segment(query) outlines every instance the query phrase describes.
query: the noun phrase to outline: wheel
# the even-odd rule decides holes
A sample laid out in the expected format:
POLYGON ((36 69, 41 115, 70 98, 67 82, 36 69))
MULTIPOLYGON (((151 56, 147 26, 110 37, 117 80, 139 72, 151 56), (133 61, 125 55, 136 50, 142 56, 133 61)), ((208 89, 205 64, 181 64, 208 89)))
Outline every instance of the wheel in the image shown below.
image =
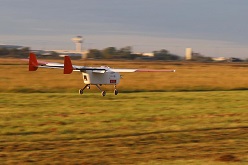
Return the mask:
POLYGON ((105 90, 104 92, 103 90, 101 94, 103 95, 101 96, 103 96, 107 95, 106 94, 105 90))
POLYGON ((81 94, 83 94, 83 89, 79 89, 79 94, 83 95, 81 94))
POLYGON ((116 95, 118 95, 118 90, 116 88, 114 91, 115 96, 116 95))

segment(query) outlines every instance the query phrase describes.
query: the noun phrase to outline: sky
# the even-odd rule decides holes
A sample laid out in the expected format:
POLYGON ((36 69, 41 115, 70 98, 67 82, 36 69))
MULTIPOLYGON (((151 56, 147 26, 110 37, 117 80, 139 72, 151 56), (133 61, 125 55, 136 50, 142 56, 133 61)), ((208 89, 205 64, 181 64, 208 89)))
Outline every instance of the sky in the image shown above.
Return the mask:
POLYGON ((83 49, 103 49, 108 47, 112 47, 120 48, 128 46, 132 47, 134 52, 151 52, 157 50, 166 49, 175 54, 183 56, 186 48, 190 47, 195 52, 212 57, 233 57, 248 58, 248 23, 247 19, 248 11, 248 0, 0 0, 0 44, 8 44, 28 46, 32 49, 44 49, 48 50, 55 49, 75 49, 75 45, 70 39, 80 34, 84 38, 83 49))

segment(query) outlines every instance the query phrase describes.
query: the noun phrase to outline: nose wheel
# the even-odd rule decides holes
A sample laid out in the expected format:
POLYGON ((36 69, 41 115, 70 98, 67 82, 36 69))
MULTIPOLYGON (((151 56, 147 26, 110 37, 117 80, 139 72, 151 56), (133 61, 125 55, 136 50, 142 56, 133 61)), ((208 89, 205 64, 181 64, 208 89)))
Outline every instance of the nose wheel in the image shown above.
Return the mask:
POLYGON ((118 95, 118 90, 116 89, 116 85, 114 85, 114 94, 117 95, 118 95))
POLYGON ((106 95, 106 91, 102 91, 101 94, 103 97, 106 95))

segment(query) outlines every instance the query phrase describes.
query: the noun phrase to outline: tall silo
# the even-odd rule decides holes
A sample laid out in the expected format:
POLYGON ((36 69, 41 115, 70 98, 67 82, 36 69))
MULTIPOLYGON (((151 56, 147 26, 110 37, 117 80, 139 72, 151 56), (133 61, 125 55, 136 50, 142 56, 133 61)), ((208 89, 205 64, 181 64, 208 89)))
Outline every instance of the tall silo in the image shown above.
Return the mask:
POLYGON ((185 59, 187 60, 191 60, 192 58, 192 48, 186 48, 185 55, 185 59))

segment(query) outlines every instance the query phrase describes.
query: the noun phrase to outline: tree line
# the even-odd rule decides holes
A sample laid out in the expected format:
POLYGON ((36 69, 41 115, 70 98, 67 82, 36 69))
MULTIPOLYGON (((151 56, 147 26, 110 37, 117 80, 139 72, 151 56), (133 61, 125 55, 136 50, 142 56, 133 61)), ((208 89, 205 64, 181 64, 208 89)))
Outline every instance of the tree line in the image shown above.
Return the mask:
MULTIPOLYGON (((145 56, 144 57, 142 53, 133 53, 132 48, 133 47, 128 46, 118 49, 115 47, 108 47, 104 49, 101 50, 97 49, 90 49, 87 54, 87 58, 96 59, 126 59, 131 60, 138 59, 157 60, 179 60, 182 58, 181 57, 177 55, 171 54, 168 50, 162 49, 158 51, 153 51, 154 56, 149 57, 145 56)), ((30 51, 30 47, 25 47, 20 49, 12 48, 14 49, 6 48, 0 48, 0 57, 6 57, 23 58, 27 58, 30 51)), ((50 56, 45 56, 41 53, 36 55, 40 57, 38 58, 59 58, 59 54, 55 52, 50 52, 50 56)), ((40 52, 44 52, 46 51, 42 51, 40 52)))
POLYGON ((126 47, 125 47, 118 49, 115 47, 109 47, 102 50, 94 49, 90 49, 88 53, 87 54, 87 58, 100 59, 127 59, 131 60, 138 59, 142 59, 159 60, 180 60, 181 58, 180 56, 173 54, 171 54, 168 50, 162 49, 158 51, 153 51, 153 56, 148 57, 143 55, 142 53, 133 53, 132 48, 133 47, 128 46, 126 47))
MULTIPOLYGON (((152 52, 153 56, 145 56, 141 53, 133 53, 132 48, 131 46, 127 46, 122 48, 118 49, 115 47, 108 47, 104 49, 101 50, 97 49, 89 49, 87 56, 88 59, 122 59, 133 60, 137 59, 146 60, 157 60, 170 61, 174 61, 185 60, 181 56, 170 53, 168 50, 164 49, 152 52)), ((15 48, 9 49, 11 48, 6 48, 2 47, 1 49, 0 47, 0 58, 6 57, 23 58, 27 58, 29 54, 30 50, 31 51, 29 47, 25 47, 17 49, 15 48)), ((206 62, 211 62, 212 58, 204 56, 198 53, 194 53, 193 52, 191 61, 206 62)), ((39 52, 44 52, 42 53, 37 53, 37 56, 39 56, 39 58, 61 58, 58 53, 49 51, 49 55, 47 55, 47 51, 41 51, 39 52), (46 55, 44 54, 43 53, 46 52, 46 55)), ((82 57, 78 56, 80 57, 71 57, 75 59, 79 59, 82 57)))
POLYGON ((2 47, 4 48, 0 48, 0 57, 9 57, 22 58, 26 58, 28 55, 30 51, 29 47, 24 47, 19 49, 13 48, 9 49, 11 48, 6 48, 2 47))

